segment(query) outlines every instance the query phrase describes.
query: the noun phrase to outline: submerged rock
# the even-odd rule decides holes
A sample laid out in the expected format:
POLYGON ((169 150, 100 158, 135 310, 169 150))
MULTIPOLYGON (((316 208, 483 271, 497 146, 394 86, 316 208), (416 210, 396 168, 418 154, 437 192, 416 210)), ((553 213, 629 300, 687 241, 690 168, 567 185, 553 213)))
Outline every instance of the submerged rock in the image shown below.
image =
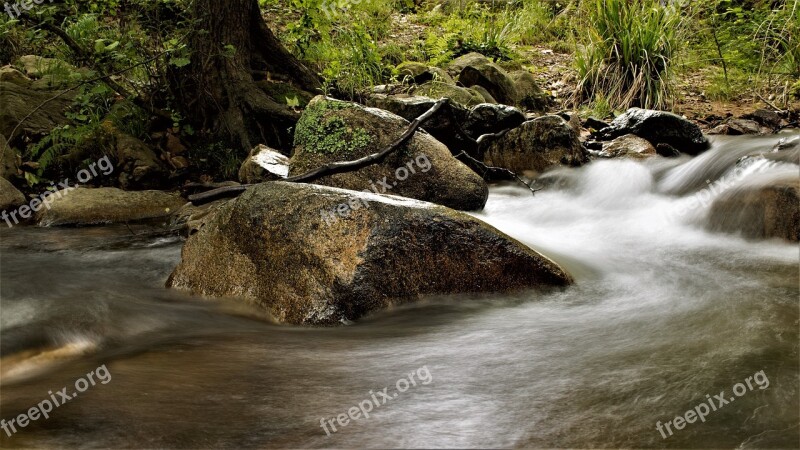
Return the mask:
POLYGON ((187 240, 182 252, 182 260, 167 281, 167 286, 201 295, 219 297, 236 297, 265 308, 278 322, 313 325, 335 325, 399 303, 417 300, 426 295, 477 292, 506 292, 536 287, 569 285, 572 280, 556 263, 473 217, 433 204, 391 196, 368 194, 320 186, 282 182, 270 182, 255 186, 221 207, 202 229, 187 240), (331 221, 329 212, 340 209, 341 205, 350 205, 348 213, 331 221))
POLYGON ((660 144, 666 144, 684 153, 696 155, 708 149, 710 145, 698 125, 673 113, 635 108, 631 108, 625 113, 615 119, 610 126, 603 129, 592 135, 593 139, 610 140, 628 134, 633 134, 647 140, 656 147, 660 144))
POLYGON ((161 191, 125 191, 114 188, 79 188, 67 188, 58 192, 48 207, 43 207, 36 213, 36 221, 42 226, 87 225, 114 223, 122 223, 162 218, 166 217, 186 203, 177 193, 169 193, 161 191))
MULTIPOLYGON (((426 132, 418 131, 401 147, 380 163, 371 165, 356 171, 336 174, 324 177, 313 182, 318 184, 355 190, 370 190, 380 193, 388 193, 433 202, 459 210, 479 210, 484 206, 488 197, 488 187, 482 178, 452 156, 447 147, 426 132)), ((405 131, 410 122, 401 117, 386 111, 318 96, 311 102, 298 123, 295 135, 295 151, 290 163, 290 176, 298 175, 332 162, 353 160, 384 150, 405 131)))
POLYGON ((490 144, 484 154, 484 162, 489 165, 505 168, 517 172, 532 170, 538 172, 542 172, 550 167, 561 164, 574 166, 588 162, 588 156, 580 142, 577 132, 565 121, 560 116, 548 115, 524 123, 490 144))
POLYGON ((749 238, 780 238, 795 242, 800 240, 800 177, 786 177, 758 184, 750 184, 727 191, 715 200, 711 207, 709 218, 709 228, 714 231, 737 233, 749 238))

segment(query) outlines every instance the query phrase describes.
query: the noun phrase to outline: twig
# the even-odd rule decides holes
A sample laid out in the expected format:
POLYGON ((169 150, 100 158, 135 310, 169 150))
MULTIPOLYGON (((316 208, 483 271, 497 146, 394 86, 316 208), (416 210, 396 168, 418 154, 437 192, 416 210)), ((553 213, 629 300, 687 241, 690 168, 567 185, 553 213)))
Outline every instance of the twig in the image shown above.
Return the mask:
POLYGON ((756 91, 756 96, 769 106, 776 112, 785 112, 783 109, 779 108, 772 103, 767 100, 758 93, 756 91))

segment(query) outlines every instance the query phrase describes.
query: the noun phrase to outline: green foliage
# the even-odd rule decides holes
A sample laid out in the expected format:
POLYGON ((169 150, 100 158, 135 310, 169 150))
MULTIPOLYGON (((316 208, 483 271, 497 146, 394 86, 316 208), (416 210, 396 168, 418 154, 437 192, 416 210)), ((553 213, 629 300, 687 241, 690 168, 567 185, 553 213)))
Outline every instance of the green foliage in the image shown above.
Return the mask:
POLYGON ((302 145, 304 150, 309 152, 344 155, 350 155, 357 154, 359 150, 368 147, 374 139, 369 134, 364 128, 351 128, 340 117, 329 117, 330 111, 339 111, 355 107, 353 105, 343 102, 332 100, 322 102, 312 103, 305 111, 296 128, 295 135, 295 145, 302 145))
POLYGON ((676 6, 662 6, 658 0, 645 0, 634 2, 626 0, 595 0, 589 8, 587 25, 588 37, 576 55, 576 65, 579 81, 576 96, 579 101, 593 98, 600 92, 613 108, 623 109, 633 105, 648 108, 665 108, 669 106, 673 58, 678 41, 681 24, 680 12, 676 6))
POLYGON ((210 142, 206 143, 200 143, 190 148, 188 155, 190 160, 196 165, 199 170, 208 173, 212 173, 216 175, 216 179, 220 181, 236 179, 238 175, 238 171, 246 155, 241 154, 241 151, 233 148, 222 142, 210 142))

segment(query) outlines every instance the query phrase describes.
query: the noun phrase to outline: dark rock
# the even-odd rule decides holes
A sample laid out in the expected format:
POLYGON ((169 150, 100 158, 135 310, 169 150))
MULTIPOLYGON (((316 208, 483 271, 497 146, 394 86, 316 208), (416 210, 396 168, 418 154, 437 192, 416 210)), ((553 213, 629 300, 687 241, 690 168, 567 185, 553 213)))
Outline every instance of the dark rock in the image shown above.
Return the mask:
POLYGON ((428 203, 391 196, 375 195, 318 186, 280 182, 258 184, 221 207, 199 232, 189 237, 182 251, 182 260, 167 280, 167 286, 205 296, 236 298, 265 309, 279 322, 308 325, 335 325, 358 319, 368 313, 429 295, 481 292, 507 292, 539 287, 564 286, 572 282, 571 277, 554 262, 471 216, 428 203), (326 223, 324 214, 343 205, 353 205, 346 217, 326 223))
POLYGON ((756 135, 765 134, 765 130, 756 121, 744 119, 728 119, 723 123, 715 127, 709 131, 709 134, 716 135, 756 135))
POLYGON ((676 157, 680 156, 680 151, 679 151, 670 145, 665 143, 659 143, 656 147, 656 152, 660 155, 666 157, 676 157))
MULTIPOLYGON (((435 115, 423 124, 422 128, 448 147, 453 152, 458 152, 468 145, 460 134, 456 132, 453 117, 461 124, 468 120, 469 111, 458 103, 451 103, 450 105, 453 115, 442 112, 435 115)), ((417 96, 410 96, 402 94, 388 96, 386 95, 374 94, 367 101, 368 106, 382 109, 393 113, 409 121, 414 120, 432 107, 437 101, 429 97, 417 96)))
POLYGON ((710 230, 741 234, 749 238, 779 238, 796 242, 800 240, 800 178, 791 177, 784 179, 771 181, 761 185, 749 185, 729 190, 720 195, 712 204, 709 219, 710 230))
POLYGON ((509 105, 513 105, 517 103, 518 96, 514 81, 507 72, 495 64, 490 62, 467 65, 461 72, 458 77, 458 82, 467 87, 478 85, 486 89, 491 95, 495 99, 500 103, 509 105))
POLYGON ((546 111, 551 102, 549 96, 542 91, 535 78, 530 72, 524 70, 511 73, 510 76, 514 83, 516 95, 513 103, 520 107, 532 111, 542 112, 546 111))
POLYGON ((583 127, 589 130, 598 131, 602 130, 609 126, 609 124, 593 117, 588 117, 583 123, 583 127))
POLYGON ((634 134, 647 140, 658 148, 658 144, 666 144, 684 153, 696 155, 708 149, 710 144, 698 126, 690 121, 672 113, 660 111, 631 108, 625 113, 615 119, 609 127, 592 135, 593 138, 601 140, 610 140, 628 134, 634 134))
POLYGON ((472 107, 462 128, 475 140, 483 134, 493 133, 497 133, 508 129, 515 128, 522 124, 526 119, 524 114, 518 109, 512 106, 493 104, 482 104, 472 107))
POLYGON ((2 92, 2 106, 0 110, 0 133, 9 138, 12 132, 23 118, 27 118, 19 128, 18 133, 40 136, 47 134, 54 128, 69 123, 63 112, 71 105, 75 93, 68 93, 56 98, 57 91, 35 90, 9 82, 0 82, 0 92, 2 92))
POLYGON ((588 162, 588 155, 580 142, 578 134, 568 123, 558 116, 548 115, 524 123, 490 144, 484 153, 484 162, 491 166, 506 168, 515 172, 530 170, 541 172, 550 167, 561 164, 574 166, 588 162))
POLYGON ((752 120, 763 126, 773 130, 775 130, 781 127, 784 122, 778 113, 774 111, 765 109, 759 109, 751 113, 743 115, 742 118, 752 120))

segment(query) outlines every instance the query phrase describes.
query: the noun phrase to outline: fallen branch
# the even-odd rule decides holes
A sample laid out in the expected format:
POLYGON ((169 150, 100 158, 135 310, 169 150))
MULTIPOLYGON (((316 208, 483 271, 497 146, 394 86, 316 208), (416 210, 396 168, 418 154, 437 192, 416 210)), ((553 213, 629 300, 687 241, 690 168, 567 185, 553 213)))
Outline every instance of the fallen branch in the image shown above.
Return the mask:
POLYGON ((524 185, 534 195, 543 188, 534 189, 531 183, 526 182, 514 172, 508 169, 493 166, 489 166, 471 156, 463 151, 454 156, 458 159, 462 157, 467 160, 463 162, 481 175, 485 180, 488 175, 491 179, 498 180, 515 180, 524 185))
MULTIPOLYGON (((422 124, 428 120, 447 103, 450 99, 444 98, 435 103, 431 108, 411 122, 402 135, 383 150, 355 160, 330 163, 302 174, 286 178, 280 181, 307 183, 314 181, 325 176, 357 170, 383 161, 388 155, 395 151, 409 140, 422 124)), ((187 198, 196 206, 208 203, 217 199, 236 196, 253 185, 248 183, 243 185, 226 187, 211 190, 198 194, 191 195, 187 198)))

